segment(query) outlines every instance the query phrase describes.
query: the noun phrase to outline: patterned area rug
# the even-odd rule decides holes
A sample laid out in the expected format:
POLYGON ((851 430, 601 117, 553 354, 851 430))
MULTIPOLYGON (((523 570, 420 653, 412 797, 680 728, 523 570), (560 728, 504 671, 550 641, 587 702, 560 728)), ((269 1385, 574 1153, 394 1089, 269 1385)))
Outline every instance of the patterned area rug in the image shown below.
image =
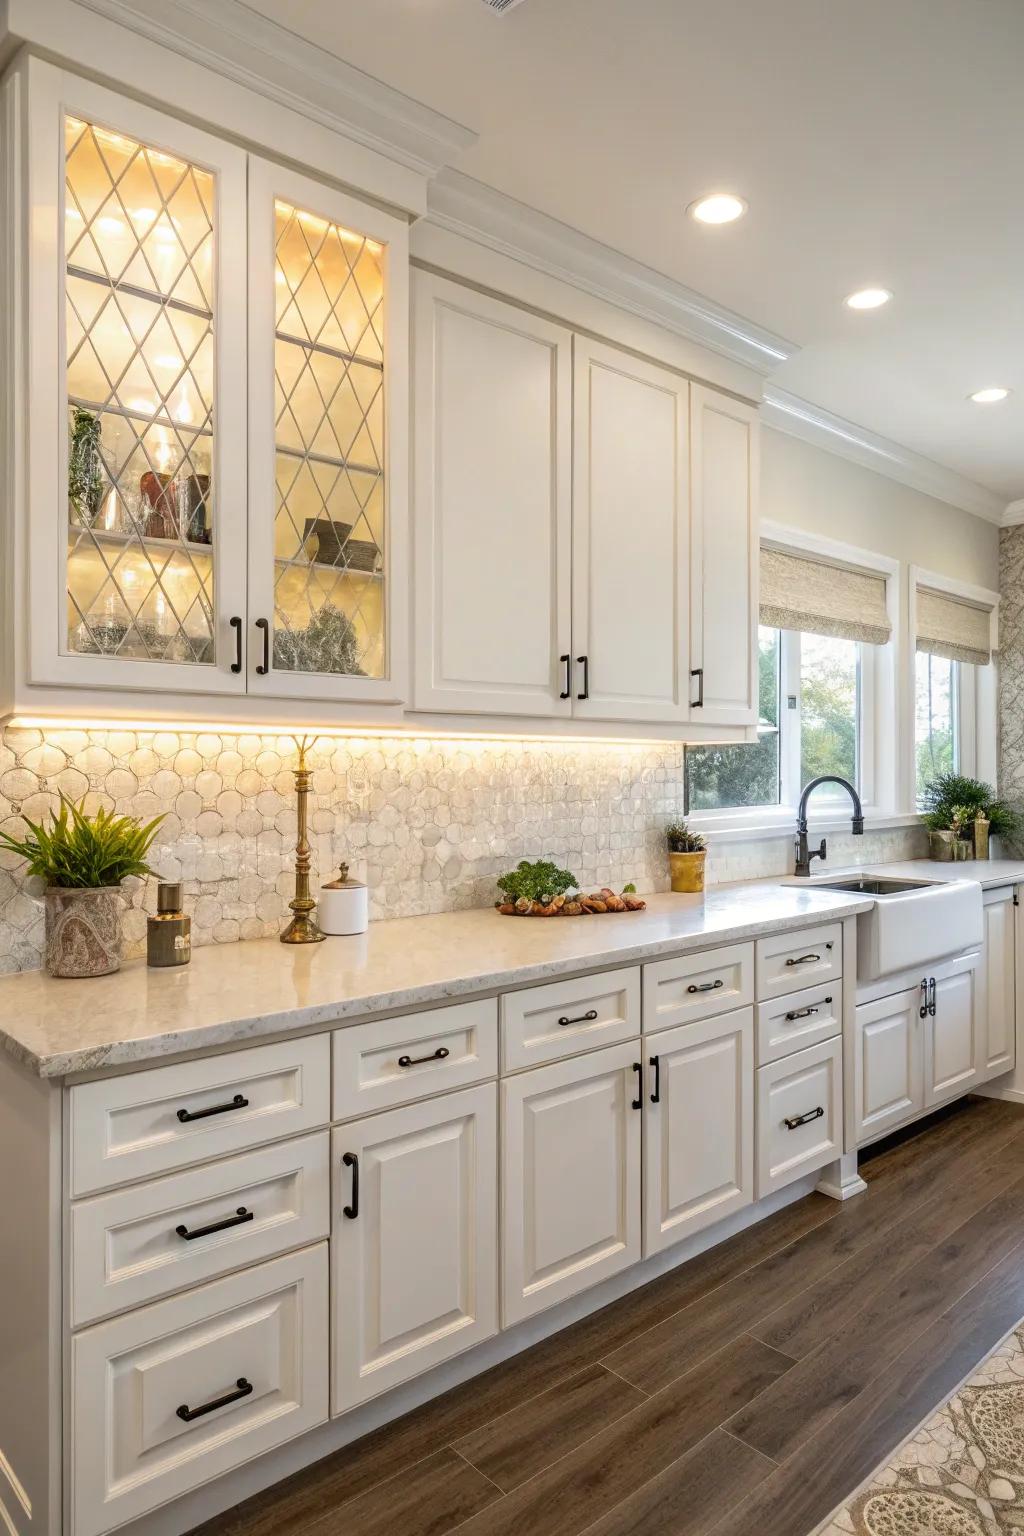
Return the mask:
POLYGON ((869 1481, 821 1526, 815 1536, 1002 1536, 1006 1533, 1024 1533, 1024 1322, 1011 1332, 963 1386, 935 1413, 869 1481))

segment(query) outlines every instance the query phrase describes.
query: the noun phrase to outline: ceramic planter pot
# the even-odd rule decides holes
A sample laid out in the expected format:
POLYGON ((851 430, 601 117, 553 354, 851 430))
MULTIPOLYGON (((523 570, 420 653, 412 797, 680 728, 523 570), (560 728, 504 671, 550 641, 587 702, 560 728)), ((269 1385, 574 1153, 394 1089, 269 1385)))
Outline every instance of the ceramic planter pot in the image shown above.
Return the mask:
POLYGON ((45 965, 50 976, 65 978, 82 978, 107 975, 120 969, 122 931, 120 886, 90 889, 72 889, 48 887, 45 893, 45 965))
POLYGON ((929 831, 929 856, 933 861, 944 862, 954 861, 955 856, 954 844, 957 840, 954 833, 950 830, 943 829, 936 831, 929 831))
POLYGON ((706 850, 694 852, 669 852, 669 859, 672 891, 680 893, 699 893, 705 890, 705 872, 706 850))

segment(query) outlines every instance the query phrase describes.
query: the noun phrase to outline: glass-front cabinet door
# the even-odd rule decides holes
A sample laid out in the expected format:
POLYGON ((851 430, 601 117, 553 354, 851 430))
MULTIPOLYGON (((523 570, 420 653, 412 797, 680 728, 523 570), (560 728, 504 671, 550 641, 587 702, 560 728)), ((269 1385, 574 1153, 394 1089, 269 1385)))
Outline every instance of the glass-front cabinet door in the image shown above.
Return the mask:
MULTIPOLYGON (((35 285, 51 279, 61 295, 56 306, 37 290, 32 312, 45 333, 47 308, 58 317, 52 357, 61 359, 51 396, 55 410, 48 450, 42 429, 35 433, 30 496, 39 500, 29 526, 33 549, 33 675, 44 681, 95 682, 102 686, 215 692, 244 690, 246 499, 245 380, 245 156, 234 147, 91 84, 49 70, 43 78, 52 88, 35 97, 34 119, 57 152, 60 180, 42 206, 57 208, 54 271, 31 274, 35 285), (37 542, 53 554, 36 558, 37 542)), ((45 341, 36 330, 31 366, 37 379, 46 369, 45 341)), ((37 215, 44 148, 32 141, 37 215)))
POLYGON ((404 222, 323 185, 265 162, 250 161, 250 386, 249 691, 304 698, 393 703, 404 699, 407 589, 404 485, 406 476, 407 227, 404 222))

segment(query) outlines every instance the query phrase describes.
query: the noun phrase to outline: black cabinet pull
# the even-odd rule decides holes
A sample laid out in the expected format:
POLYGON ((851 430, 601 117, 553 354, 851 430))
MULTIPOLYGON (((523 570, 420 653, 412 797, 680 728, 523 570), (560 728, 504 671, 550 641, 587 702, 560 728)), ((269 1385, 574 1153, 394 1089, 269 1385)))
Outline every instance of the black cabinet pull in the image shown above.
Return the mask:
POLYGON ((698 690, 697 699, 691 702, 691 708, 704 708, 704 667, 695 669, 691 669, 691 678, 696 678, 698 682, 698 690))
POLYGON ((193 1409, 183 1404, 177 1408, 176 1415, 185 1422, 191 1422, 198 1418, 237 1401, 251 1394, 255 1388, 244 1376, 237 1379, 235 1389, 207 1403, 193 1409))
POLYGON ((654 1070, 654 1084, 650 1099, 651 1103, 655 1104, 660 1103, 660 1055, 655 1055, 650 1058, 650 1064, 654 1070))
MULTIPOLYGON (((785 1015, 785 1021, 790 1022, 815 1015, 820 1011, 820 1005, 812 1005, 789 1011, 785 1015)), ((823 1000, 826 1005, 830 1005, 833 1001, 832 997, 827 997, 823 1000)))
POLYGON ((406 1055, 399 1057, 397 1065, 401 1068, 408 1068, 412 1066, 446 1058, 451 1054, 449 1048, 441 1046, 437 1048, 433 1053, 417 1058, 406 1055))
POLYGON ((919 1009, 919 1016, 922 1020, 927 1017, 929 1012, 929 1004, 928 995, 929 979, 925 976, 920 983, 921 1001, 919 1009))
POLYGON ((642 1109, 643 1079, 643 1070, 641 1062, 633 1062, 633 1069, 637 1074, 637 1096, 632 1102, 632 1109, 637 1110, 642 1109))
POLYGON ((587 700, 589 697, 589 659, 587 655, 582 655, 577 658, 577 662, 583 666, 583 690, 576 696, 580 700, 587 700))
POLYGON ((260 618, 255 621, 255 627, 262 632, 263 640, 263 662, 257 665, 256 671, 259 676, 267 675, 269 671, 270 657, 269 624, 267 618, 260 618))
POLYGON ((687 994, 694 994, 705 993, 722 988, 724 984, 722 979, 718 978, 711 982, 706 982, 698 984, 689 984, 687 988, 687 994))
POLYGON ((359 1160, 357 1155, 346 1152, 342 1159, 344 1166, 352 1168, 352 1199, 350 1204, 343 1207, 343 1212, 346 1217, 353 1220, 359 1216, 359 1160))
POLYGON ((250 1222, 254 1220, 254 1213, 243 1206, 236 1209, 235 1215, 199 1228, 190 1230, 183 1224, 178 1225, 175 1229, 176 1234, 185 1240, 190 1241, 250 1222))
POLYGON ((563 689, 559 695, 560 699, 565 700, 570 698, 571 694, 571 670, 572 660, 570 654, 566 653, 559 656, 560 663, 564 668, 564 682, 563 689))
POLYGON ((248 1107, 249 1101, 241 1093, 236 1093, 230 1102, 216 1105, 196 1111, 181 1108, 177 1112, 177 1119, 182 1123, 186 1123, 248 1107))
POLYGON ((934 1018, 936 1015, 936 980, 933 976, 929 981, 930 993, 928 1008, 929 1015, 934 1018))
POLYGON ((821 955, 816 953, 809 953, 796 958, 788 958, 785 962, 786 967, 792 967, 811 962, 817 962, 821 960, 821 955))
POLYGON ((560 1027, 564 1027, 583 1022, 592 1022, 597 1020, 599 1012, 595 1009, 591 1009, 581 1015, 573 1017, 565 1016, 558 1017, 557 1023, 560 1027))
POLYGON ((825 1112, 823 1107, 819 1106, 814 1109, 798 1116, 784 1118, 784 1123, 787 1129, 792 1130, 823 1117, 825 1112))
POLYGON ((236 652, 235 661, 230 664, 231 673, 237 674, 242 671, 242 617, 234 616, 228 621, 235 634, 235 648, 236 652))

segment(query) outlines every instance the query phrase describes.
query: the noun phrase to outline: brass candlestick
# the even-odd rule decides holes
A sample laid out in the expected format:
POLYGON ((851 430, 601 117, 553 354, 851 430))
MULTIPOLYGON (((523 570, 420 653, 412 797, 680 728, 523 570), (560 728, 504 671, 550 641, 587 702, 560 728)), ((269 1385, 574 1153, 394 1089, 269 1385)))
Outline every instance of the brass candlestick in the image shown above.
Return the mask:
POLYGON ((295 944, 322 942, 326 936, 320 929, 311 915, 317 903, 311 896, 309 880, 311 860, 311 850, 308 838, 308 802, 310 775, 306 760, 306 751, 314 744, 316 737, 295 738, 298 749, 298 764, 294 771, 297 799, 297 838, 295 864, 295 895, 289 903, 293 916, 280 937, 282 943, 295 944))

